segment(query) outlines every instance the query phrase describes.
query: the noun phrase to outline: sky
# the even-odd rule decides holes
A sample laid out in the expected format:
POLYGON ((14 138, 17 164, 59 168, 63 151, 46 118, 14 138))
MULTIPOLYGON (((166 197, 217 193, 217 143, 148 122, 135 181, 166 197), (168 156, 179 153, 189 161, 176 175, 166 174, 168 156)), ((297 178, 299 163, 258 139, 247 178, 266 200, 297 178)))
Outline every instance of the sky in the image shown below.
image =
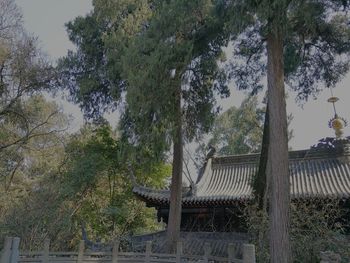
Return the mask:
MULTIPOLYGON (((74 49, 74 47, 69 41, 66 33, 64 24, 78 16, 83 16, 92 10, 92 0, 14 0, 22 10, 23 14, 24 25, 27 31, 38 36, 39 44, 43 51, 54 60, 65 55, 68 49, 74 49)), ((334 116, 332 105, 326 101, 331 95, 329 89, 326 89, 318 95, 316 100, 312 99, 305 103, 302 107, 294 102, 295 94, 287 90, 289 97, 287 101, 287 111, 292 113, 294 118, 290 126, 294 132, 294 138, 289 142, 293 150, 306 149, 317 142, 321 138, 334 136, 334 132, 328 126, 328 120, 334 116)), ((339 115, 350 121, 350 73, 333 89, 333 94, 341 99, 336 105, 338 114, 339 115)), ((74 120, 72 124, 73 130, 77 130, 82 123, 82 115, 78 107, 62 100, 58 98, 54 99, 63 107, 65 111, 73 116, 74 120)), ((220 101, 223 109, 226 109, 231 106, 239 106, 244 97, 243 93, 239 92, 232 88, 231 97, 220 101)), ((115 113, 107 116, 110 121, 115 123, 118 115, 119 114, 115 113)), ((345 135, 350 136, 350 129, 348 126, 344 131, 345 135)))
MULTIPOLYGON (((66 34, 65 24, 78 16, 83 16, 92 10, 92 0, 15 0, 15 2, 21 9, 23 16, 24 28, 30 33, 37 37, 39 46, 44 53, 53 61, 54 61, 61 57, 66 55, 68 50, 74 50, 74 45, 69 41, 67 33, 66 34)), ((83 124, 83 115, 81 112, 79 107, 68 102, 58 97, 52 98, 48 97, 47 100, 53 100, 62 107, 67 114, 71 115, 70 131, 73 132, 77 131, 83 124)))

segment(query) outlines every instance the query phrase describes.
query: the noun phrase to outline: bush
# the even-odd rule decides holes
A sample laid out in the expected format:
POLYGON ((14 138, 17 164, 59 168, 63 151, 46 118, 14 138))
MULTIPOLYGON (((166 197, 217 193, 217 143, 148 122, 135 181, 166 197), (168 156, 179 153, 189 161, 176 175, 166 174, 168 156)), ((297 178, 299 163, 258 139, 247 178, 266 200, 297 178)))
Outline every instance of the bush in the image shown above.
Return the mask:
MULTIPOLYGON (((293 262, 298 263, 320 263, 320 253, 323 251, 332 251, 341 255, 342 262, 350 262, 350 251, 349 238, 346 234, 348 227, 348 219, 345 217, 347 210, 339 205, 339 201, 335 200, 320 201, 315 200, 311 201, 293 201, 291 205, 291 223, 290 232, 292 251, 293 262)), ((248 231, 252 237, 252 241, 257 247, 257 262, 269 262, 268 219, 267 213, 258 209, 256 205, 248 205, 245 210, 245 214, 247 221, 248 231)))

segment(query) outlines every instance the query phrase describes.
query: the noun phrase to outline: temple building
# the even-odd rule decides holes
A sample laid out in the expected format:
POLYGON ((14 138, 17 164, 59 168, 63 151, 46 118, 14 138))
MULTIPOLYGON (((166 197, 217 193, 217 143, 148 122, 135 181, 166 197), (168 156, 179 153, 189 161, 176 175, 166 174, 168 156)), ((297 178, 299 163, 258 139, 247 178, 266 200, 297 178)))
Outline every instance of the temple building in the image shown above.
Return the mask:
MULTIPOLYGON (((243 230, 244 226, 241 221, 242 207, 254 199, 254 195, 252 187, 253 178, 258 168, 259 154, 245 154, 247 155, 224 156, 212 157, 207 160, 203 171, 193 185, 183 189, 181 231, 227 232, 243 230)), ((293 151, 289 153, 290 186, 291 200, 316 200, 337 199, 345 201, 350 198, 350 137, 346 138, 327 138, 322 140, 316 145, 307 150, 293 151)), ((168 223, 170 190, 158 190, 136 185, 133 189, 134 194, 142 200, 146 202, 147 206, 156 208, 158 212, 158 220, 168 223)))
MULTIPOLYGON (((245 224, 242 218, 244 206, 254 201, 253 181, 258 169, 260 154, 252 154, 228 156, 217 156, 210 154, 207 159, 203 168, 196 181, 188 187, 183 188, 182 205, 181 231, 200 232, 245 232, 245 224)), ((343 129, 347 124, 346 120, 337 115, 335 104, 339 99, 336 97, 332 97, 327 101, 333 104, 334 116, 329 122, 329 127, 334 129, 336 137, 323 139, 309 149, 289 152, 290 193, 292 201, 302 200, 314 202, 318 200, 321 204, 326 200, 340 200, 339 204, 349 208, 350 198, 350 137, 343 137, 343 129)), ((156 208, 158 212, 158 220, 168 223, 170 189, 160 190, 152 189, 144 186, 134 185, 133 192, 140 199, 146 202, 147 206, 156 208)))
MULTIPOLYGON (((203 254, 204 243, 209 243, 212 248, 213 255, 225 256, 229 242, 235 245, 236 251, 240 251, 241 245, 248 242, 251 238, 247 232, 247 215, 244 210, 247 205, 254 203, 253 181, 258 169, 260 154, 251 154, 227 156, 216 156, 211 152, 207 157, 205 164, 198 176, 197 180, 188 187, 183 187, 182 196, 181 239, 184 243, 188 254, 203 254)), ((329 122, 329 127, 334 129, 336 137, 322 139, 308 150, 289 151, 290 200, 295 203, 300 202, 307 205, 315 204, 312 209, 319 209, 329 202, 335 202, 341 207, 346 208, 347 213, 335 220, 347 227, 350 219, 350 137, 343 137, 343 129, 347 124, 345 120, 336 114, 334 103, 338 100, 335 96, 327 100, 332 103, 334 108, 334 116, 329 122)), ((170 193, 169 189, 160 190, 134 184, 133 191, 136 196, 145 202, 148 207, 153 207, 157 210, 158 220, 168 223, 170 193)), ((132 237, 133 244, 142 244, 147 240, 157 240, 156 251, 163 251, 166 237, 165 231, 132 237)), ((350 229, 346 228, 346 232, 350 233, 350 229)))

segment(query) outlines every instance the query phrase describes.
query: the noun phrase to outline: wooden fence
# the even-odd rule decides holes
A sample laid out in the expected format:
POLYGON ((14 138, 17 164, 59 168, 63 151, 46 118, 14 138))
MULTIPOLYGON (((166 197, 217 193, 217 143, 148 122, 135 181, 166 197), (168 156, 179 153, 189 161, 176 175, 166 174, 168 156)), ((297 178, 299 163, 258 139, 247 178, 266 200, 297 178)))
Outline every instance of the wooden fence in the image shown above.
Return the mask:
POLYGON ((207 242, 204 247, 205 255, 182 255, 182 242, 177 242, 177 250, 175 254, 168 254, 152 253, 152 241, 146 241, 146 253, 124 252, 119 251, 119 241, 114 242, 113 248, 111 252, 91 252, 85 251, 85 246, 84 241, 79 242, 79 252, 50 252, 50 242, 47 238, 44 243, 44 247, 42 251, 19 252, 19 247, 20 239, 17 237, 7 237, 1 255, 1 259, 0 263, 97 263, 101 262, 106 263, 142 263, 140 262, 151 263, 156 262, 160 263, 203 262, 201 263, 218 262, 241 263, 255 263, 255 246, 250 244, 244 244, 242 253, 244 258, 240 259, 234 258, 235 253, 233 244, 229 244, 228 249, 228 258, 212 256, 210 252, 210 246, 207 242))

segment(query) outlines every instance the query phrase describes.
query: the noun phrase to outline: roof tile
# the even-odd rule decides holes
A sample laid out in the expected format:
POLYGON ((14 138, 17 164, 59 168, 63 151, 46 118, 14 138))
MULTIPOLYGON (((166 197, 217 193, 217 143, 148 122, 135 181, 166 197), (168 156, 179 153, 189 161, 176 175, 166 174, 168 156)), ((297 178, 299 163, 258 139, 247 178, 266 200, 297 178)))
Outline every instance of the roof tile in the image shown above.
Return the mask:
MULTIPOLYGON (((291 198, 350 198, 350 159, 347 151, 343 152, 336 148, 333 151, 322 144, 319 151, 316 146, 308 150, 290 152, 289 156, 290 184, 291 198)), ((258 154, 250 154, 246 155, 217 157, 209 159, 202 175, 195 185, 196 190, 190 195, 187 193, 182 200, 184 206, 199 205, 207 205, 208 203, 219 204, 225 202, 245 201, 253 198, 252 182, 254 174, 257 173, 259 156, 258 154)), ((135 186, 133 190, 136 195, 148 202, 154 204, 169 203, 170 190, 155 190, 150 188, 139 186, 135 186)), ((345 144, 342 140, 341 145, 345 144)))

